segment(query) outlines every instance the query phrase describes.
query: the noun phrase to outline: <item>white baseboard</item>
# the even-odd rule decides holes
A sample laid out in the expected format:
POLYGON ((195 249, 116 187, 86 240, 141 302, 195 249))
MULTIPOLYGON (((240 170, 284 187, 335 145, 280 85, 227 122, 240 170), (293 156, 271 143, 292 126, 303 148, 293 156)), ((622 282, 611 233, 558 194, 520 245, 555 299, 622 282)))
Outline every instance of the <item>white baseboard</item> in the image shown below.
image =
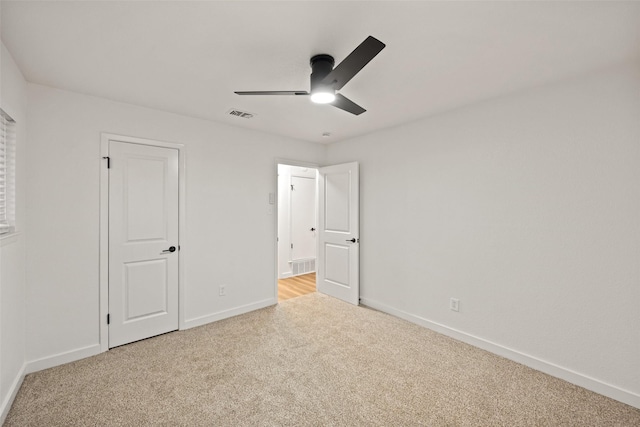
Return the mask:
POLYGON ((605 396, 640 409, 640 395, 574 371, 509 348, 503 346, 484 339, 401 310, 389 306, 371 299, 361 298, 361 304, 392 315, 458 340, 545 373, 605 396))
POLYGON ((54 355, 41 358, 36 360, 26 362, 26 374, 35 372, 57 366, 68 363, 88 357, 96 355, 102 352, 100 344, 96 344, 85 347, 72 350, 54 355))
POLYGON ((268 299, 230 309, 215 313, 186 320, 183 329, 187 329, 199 326, 216 321, 239 315, 277 304, 277 298, 270 298, 268 299))
MULTIPOLYGON (((103 352, 100 343, 84 347, 30 361, 26 362, 25 374, 31 373, 68 363, 88 357, 94 356, 103 352)), ((192 319, 189 319, 185 321, 182 329, 187 329, 213 322, 277 304, 277 297, 264 300, 204 316, 192 319)))
POLYGON ((16 376, 9 389, 7 395, 3 401, 0 410, 0 425, 3 425, 6 418, 12 405, 25 377, 26 365, 24 363, 20 370, 16 376))

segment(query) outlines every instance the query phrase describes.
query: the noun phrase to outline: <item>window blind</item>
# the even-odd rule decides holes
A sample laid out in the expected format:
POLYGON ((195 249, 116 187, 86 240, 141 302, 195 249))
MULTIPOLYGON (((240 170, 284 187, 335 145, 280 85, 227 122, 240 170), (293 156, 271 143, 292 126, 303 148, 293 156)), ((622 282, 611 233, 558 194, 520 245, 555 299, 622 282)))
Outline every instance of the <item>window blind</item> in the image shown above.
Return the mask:
POLYGON ((12 231, 15 212, 14 180, 15 154, 15 121, 0 108, 0 234, 6 233, 12 231))

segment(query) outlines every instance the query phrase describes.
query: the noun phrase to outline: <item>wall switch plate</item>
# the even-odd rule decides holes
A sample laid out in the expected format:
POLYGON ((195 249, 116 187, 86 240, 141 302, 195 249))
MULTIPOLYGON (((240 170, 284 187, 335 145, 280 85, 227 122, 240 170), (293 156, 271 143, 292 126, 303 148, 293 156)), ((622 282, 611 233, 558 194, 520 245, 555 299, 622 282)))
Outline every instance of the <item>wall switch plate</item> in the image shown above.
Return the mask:
POLYGON ((221 285, 219 288, 219 296, 226 296, 226 285, 221 285))
POLYGON ((450 308, 452 311, 459 312, 459 300, 455 298, 451 298, 450 301, 450 308))
POLYGON ((275 204, 275 193, 269 193, 269 204, 275 204))

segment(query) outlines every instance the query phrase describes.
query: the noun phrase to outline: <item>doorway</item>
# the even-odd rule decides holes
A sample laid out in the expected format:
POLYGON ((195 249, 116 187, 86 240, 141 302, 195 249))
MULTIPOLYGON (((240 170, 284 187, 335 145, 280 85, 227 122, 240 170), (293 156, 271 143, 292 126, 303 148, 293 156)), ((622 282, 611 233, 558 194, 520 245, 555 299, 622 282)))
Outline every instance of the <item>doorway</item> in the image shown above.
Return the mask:
POLYGON ((276 296, 278 292, 278 279, 285 279, 306 274, 314 274, 309 279, 316 284, 315 291, 334 297, 354 305, 359 305, 360 295, 359 251, 360 242, 359 229, 359 165, 357 161, 322 167, 298 165, 287 163, 276 163, 277 198, 278 214, 276 230, 276 296), (301 172, 315 174, 315 207, 312 215, 314 224, 310 228, 307 222, 303 222, 302 235, 312 232, 315 258, 299 258, 303 255, 308 256, 308 252, 296 252, 290 229, 291 222, 290 209, 282 208, 290 198, 295 189, 291 176, 287 179, 284 175, 286 166, 301 167, 301 172), (284 179, 279 177, 281 171, 284 179), (309 227, 308 232, 303 227, 309 227))
POLYGON ((278 205, 277 266, 278 302, 315 292, 316 288, 317 214, 317 169, 313 167, 300 166, 285 164, 278 164, 278 205))

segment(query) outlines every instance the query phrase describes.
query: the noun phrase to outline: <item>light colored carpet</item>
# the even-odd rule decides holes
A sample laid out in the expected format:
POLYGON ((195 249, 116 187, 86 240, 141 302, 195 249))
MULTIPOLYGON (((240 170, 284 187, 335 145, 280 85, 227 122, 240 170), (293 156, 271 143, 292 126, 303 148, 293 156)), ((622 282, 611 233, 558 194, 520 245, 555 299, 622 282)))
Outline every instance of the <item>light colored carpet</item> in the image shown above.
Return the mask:
POLYGON ((405 426, 640 426, 640 410, 636 409, 399 319, 367 308, 356 307, 317 293, 285 301, 279 305, 193 329, 172 333, 114 349, 103 354, 26 376, 6 421, 6 426, 143 426, 147 425, 186 426, 405 426))

